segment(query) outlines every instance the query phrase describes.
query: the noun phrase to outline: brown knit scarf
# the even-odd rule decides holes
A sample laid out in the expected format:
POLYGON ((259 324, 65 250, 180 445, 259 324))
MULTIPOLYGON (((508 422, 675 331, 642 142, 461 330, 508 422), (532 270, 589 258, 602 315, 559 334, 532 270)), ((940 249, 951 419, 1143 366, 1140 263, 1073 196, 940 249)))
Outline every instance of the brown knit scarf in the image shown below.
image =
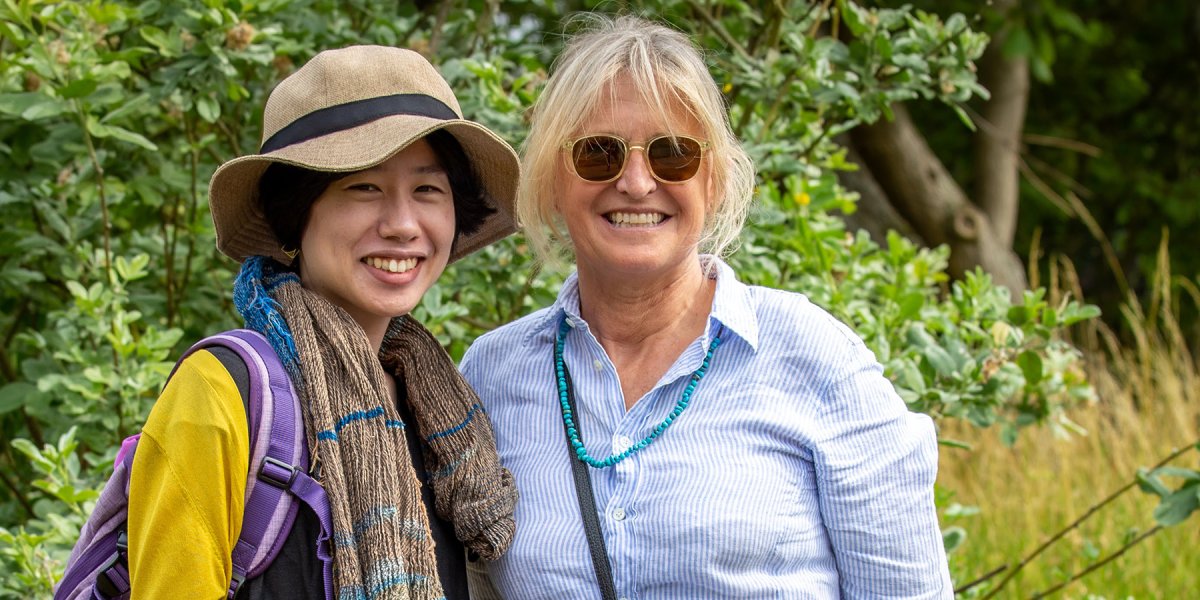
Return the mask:
POLYGON ((294 342, 301 376, 290 370, 305 409, 305 423, 314 466, 319 465, 320 479, 330 499, 333 520, 335 587, 338 598, 430 599, 443 597, 433 544, 417 478, 406 445, 405 430, 415 425, 401 422, 384 378, 394 376, 406 384, 407 400, 415 416, 416 433, 422 436, 439 516, 453 522, 457 537, 484 559, 495 559, 507 549, 515 532, 513 517, 517 495, 510 473, 499 464, 491 427, 472 388, 464 381, 440 344, 423 326, 407 316, 392 320, 378 356, 358 324, 344 311, 304 287, 294 277, 268 286, 267 294, 277 302, 294 342))

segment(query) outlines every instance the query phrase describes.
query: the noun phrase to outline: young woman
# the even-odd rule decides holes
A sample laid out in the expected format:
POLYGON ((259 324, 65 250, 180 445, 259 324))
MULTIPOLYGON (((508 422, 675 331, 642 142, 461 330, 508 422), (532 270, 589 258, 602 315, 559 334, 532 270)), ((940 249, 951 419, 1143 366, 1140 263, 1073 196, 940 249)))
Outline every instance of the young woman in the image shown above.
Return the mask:
MULTIPOLYGON (((513 535, 516 492, 509 474, 498 464, 491 428, 476 399, 434 337, 408 316, 448 263, 513 232, 512 204, 519 170, 513 149, 482 125, 464 119, 454 94, 433 67, 415 51, 375 46, 358 46, 321 53, 278 85, 266 103, 261 153, 226 162, 212 177, 209 197, 220 251, 243 264, 233 294, 247 327, 262 332, 282 361, 300 401, 314 475, 329 496, 333 538, 323 547, 316 515, 303 508, 276 559, 262 575, 235 586, 241 598, 324 598, 320 553, 332 551, 337 598, 466 598, 465 567, 467 552, 492 560, 505 551, 513 535)), ((238 387, 247 367, 231 352, 199 351, 182 362, 146 422, 132 470, 128 528, 129 566, 133 598, 227 598, 234 578, 231 560, 242 526, 249 451, 246 411, 238 387)))
POLYGON ((938 450, 931 419, 908 411, 859 337, 800 294, 744 285, 718 256, 740 232, 752 194, 755 170, 729 126, 721 94, 696 47, 681 33, 634 17, 595 18, 595 27, 572 38, 557 61, 533 114, 517 208, 533 246, 549 257, 560 249, 573 256, 577 272, 568 278, 553 305, 479 338, 461 364, 495 424, 499 454, 523 493, 516 520, 538 526, 519 528, 509 554, 488 565, 491 578, 505 598, 558 599, 628 598, 651 599, 710 598, 953 598, 933 500, 938 450), (577 495, 574 471, 581 462, 593 489, 577 495), (594 512, 600 552, 583 522, 594 512))

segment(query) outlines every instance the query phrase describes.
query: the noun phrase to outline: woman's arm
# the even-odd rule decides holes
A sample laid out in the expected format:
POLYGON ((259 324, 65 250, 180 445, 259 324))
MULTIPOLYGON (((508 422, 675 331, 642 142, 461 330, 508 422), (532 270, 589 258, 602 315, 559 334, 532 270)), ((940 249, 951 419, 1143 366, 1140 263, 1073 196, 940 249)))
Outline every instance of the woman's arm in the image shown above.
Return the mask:
POLYGON ((143 428, 131 473, 128 531, 132 598, 225 598, 232 573, 231 553, 241 531, 249 454, 246 412, 235 382, 217 358, 207 351, 198 351, 183 362, 162 393, 143 428))
POLYGON ((858 344, 859 359, 848 375, 833 383, 825 396, 820 425, 822 436, 813 447, 818 484, 819 504, 833 547, 841 579, 842 595, 847 598, 954 598, 934 502, 934 483, 937 471, 937 441, 931 418, 909 411, 868 351, 858 344))

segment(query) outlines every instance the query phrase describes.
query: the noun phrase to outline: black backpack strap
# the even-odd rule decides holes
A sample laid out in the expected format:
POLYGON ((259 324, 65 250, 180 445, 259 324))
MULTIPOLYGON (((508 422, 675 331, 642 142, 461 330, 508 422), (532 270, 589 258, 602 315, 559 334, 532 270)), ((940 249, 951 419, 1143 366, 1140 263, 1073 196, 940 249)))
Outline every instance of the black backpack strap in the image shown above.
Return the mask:
POLYGON ((248 367, 238 354, 227 347, 215 345, 205 348, 218 359, 234 381, 242 401, 244 409, 248 409, 249 405, 250 384, 248 367))

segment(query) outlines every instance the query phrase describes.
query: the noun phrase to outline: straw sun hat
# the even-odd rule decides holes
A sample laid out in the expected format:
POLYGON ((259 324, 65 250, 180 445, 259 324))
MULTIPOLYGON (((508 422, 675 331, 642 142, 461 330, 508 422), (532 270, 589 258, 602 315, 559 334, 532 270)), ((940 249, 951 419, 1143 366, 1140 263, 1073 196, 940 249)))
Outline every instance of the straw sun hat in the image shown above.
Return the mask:
POLYGON ((416 140, 442 128, 458 139, 483 187, 488 205, 495 209, 475 233, 458 239, 451 262, 515 232, 514 201, 519 172, 518 159, 511 146, 484 126, 462 118, 462 110, 448 84, 425 58, 411 50, 379 46, 355 46, 322 52, 277 85, 268 98, 264 111, 263 141, 259 153, 226 161, 214 174, 210 184, 210 205, 220 251, 239 262, 252 255, 262 255, 289 262, 259 206, 258 181, 270 163, 278 162, 326 172, 353 172, 380 164, 416 140))

